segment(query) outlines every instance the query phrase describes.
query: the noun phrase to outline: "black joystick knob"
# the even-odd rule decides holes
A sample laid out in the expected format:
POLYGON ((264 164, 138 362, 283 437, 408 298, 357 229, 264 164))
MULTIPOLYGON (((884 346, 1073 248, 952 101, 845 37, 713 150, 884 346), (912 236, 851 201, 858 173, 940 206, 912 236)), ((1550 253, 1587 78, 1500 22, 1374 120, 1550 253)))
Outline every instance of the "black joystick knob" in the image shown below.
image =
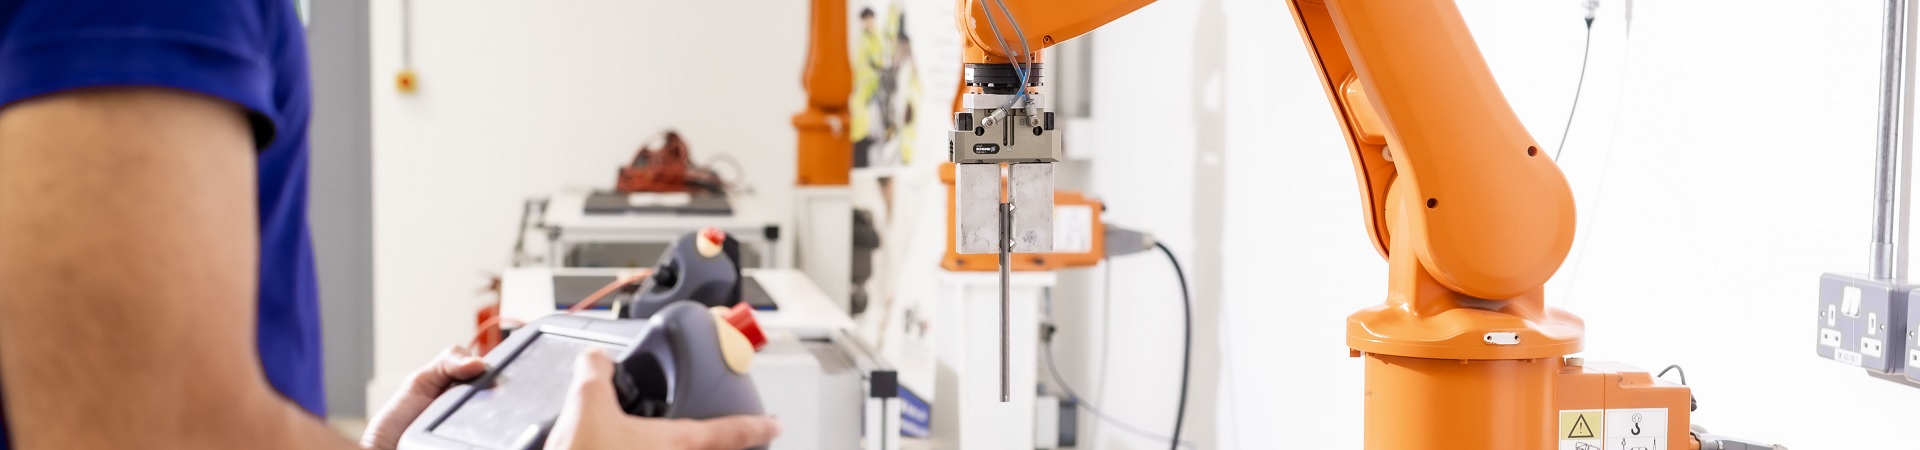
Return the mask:
POLYGON ((679 276, 679 265, 677 261, 669 261, 661 265, 653 273, 651 277, 657 289, 665 290, 674 287, 678 280, 679 276))

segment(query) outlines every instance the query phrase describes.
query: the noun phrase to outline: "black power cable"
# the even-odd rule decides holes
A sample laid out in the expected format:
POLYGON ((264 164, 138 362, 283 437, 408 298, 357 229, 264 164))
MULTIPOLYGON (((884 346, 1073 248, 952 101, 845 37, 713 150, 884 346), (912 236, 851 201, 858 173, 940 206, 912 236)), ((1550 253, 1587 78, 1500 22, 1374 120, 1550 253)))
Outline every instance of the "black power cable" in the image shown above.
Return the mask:
MULTIPOLYGON (((1098 419, 1118 429, 1152 440, 1172 442, 1181 447, 1188 449, 1198 448, 1191 442, 1174 440, 1167 436, 1148 431, 1128 423, 1108 414, 1089 400, 1080 396, 1061 374, 1055 361, 1055 354, 1052 349, 1053 337, 1057 330, 1052 318, 1052 300, 1043 302, 1043 325, 1041 329, 1041 343, 1040 350, 1048 373, 1056 385, 1073 405, 1088 412, 1098 419)), ((1121 250, 1120 254, 1129 254, 1151 248, 1146 246, 1148 240, 1142 239, 1140 250, 1133 250, 1120 244, 1123 240, 1113 238, 1115 231, 1125 232, 1130 231, 1108 224, 1108 251, 1121 250)), ((1106 270, 1103 279, 1107 286, 1103 291, 1104 298, 1102 304, 1111 305, 1111 260, 1102 264, 1106 270)))
POLYGON ((1663 377, 1670 371, 1677 371, 1679 376, 1681 385, 1687 385, 1686 376, 1683 368, 1677 364, 1675 365, 1670 365, 1657 374, 1656 377, 1663 377))
POLYGON ((1186 277, 1176 256, 1163 244, 1155 242, 1155 246, 1165 255, 1171 264, 1180 282, 1183 301, 1185 319, 1183 357, 1180 392, 1176 415, 1176 419, 1170 445, 1173 450, 1179 450, 1180 441, 1188 395, 1192 344, 1192 302, 1186 277))
POLYGON ((1053 325, 1047 325, 1043 330, 1044 342, 1040 349, 1050 376, 1071 402, 1077 407, 1085 410, 1101 420, 1118 429, 1149 439, 1173 442, 1182 447, 1191 449, 1196 447, 1190 442, 1172 440, 1167 437, 1136 427, 1108 414, 1085 398, 1080 397, 1060 373, 1056 365, 1050 336, 1057 330, 1053 325))
MULTIPOLYGON (((1679 376, 1681 386, 1687 386, 1686 375, 1683 368, 1676 364, 1667 367, 1656 375, 1657 378, 1663 378, 1670 371, 1676 371, 1679 376)), ((1698 406, 1697 397, 1692 396, 1690 392, 1690 411, 1697 411, 1698 406)))

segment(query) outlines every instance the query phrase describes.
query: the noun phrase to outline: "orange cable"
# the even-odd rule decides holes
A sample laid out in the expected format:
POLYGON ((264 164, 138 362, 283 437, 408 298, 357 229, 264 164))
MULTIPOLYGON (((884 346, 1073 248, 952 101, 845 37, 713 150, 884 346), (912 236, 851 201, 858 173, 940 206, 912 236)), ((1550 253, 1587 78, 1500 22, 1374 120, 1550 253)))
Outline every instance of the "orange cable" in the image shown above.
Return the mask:
MULTIPOLYGON (((604 297, 629 284, 637 282, 651 275, 653 270, 648 268, 618 279, 569 307, 563 314, 573 314, 591 307, 604 297)), ((471 343, 478 343, 501 322, 501 315, 497 314, 478 325, 476 334, 468 341, 471 343)))

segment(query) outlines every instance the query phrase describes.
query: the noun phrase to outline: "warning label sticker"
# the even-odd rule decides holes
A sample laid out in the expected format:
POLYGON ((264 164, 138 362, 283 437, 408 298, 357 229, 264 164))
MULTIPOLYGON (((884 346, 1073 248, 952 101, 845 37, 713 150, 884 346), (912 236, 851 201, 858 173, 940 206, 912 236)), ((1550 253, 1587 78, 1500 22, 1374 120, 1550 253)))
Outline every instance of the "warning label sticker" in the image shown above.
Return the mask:
POLYGON ((1092 227, 1093 219, 1093 210, 1091 206, 1081 205, 1061 205, 1054 208, 1054 253, 1085 253, 1092 251, 1093 233, 1092 227))
POLYGON ((1605 410, 1566 410, 1560 412, 1558 434, 1559 450, 1603 450, 1603 433, 1607 430, 1606 425, 1607 416, 1605 410))

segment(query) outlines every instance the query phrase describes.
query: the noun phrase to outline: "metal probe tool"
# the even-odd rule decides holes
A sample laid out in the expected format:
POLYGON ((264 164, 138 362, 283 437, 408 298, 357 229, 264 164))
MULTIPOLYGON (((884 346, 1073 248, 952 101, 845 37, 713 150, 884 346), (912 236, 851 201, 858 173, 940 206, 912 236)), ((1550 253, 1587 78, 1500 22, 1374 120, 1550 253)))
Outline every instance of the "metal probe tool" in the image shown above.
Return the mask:
POLYGON ((1014 207, 1009 200, 1003 199, 1000 205, 1000 225, 999 240, 1000 244, 999 259, 1000 293, 1000 342, 1001 346, 1000 361, 1001 403, 1010 402, 1010 310, 1011 253, 1014 243, 1012 237, 1012 211, 1014 207))
POLYGON ((954 165, 954 252, 961 254, 983 255, 995 252, 999 264, 1001 307, 1001 402, 1012 402, 1011 356, 1012 312, 1011 273, 1014 253, 1052 253, 1053 249, 1054 164, 1061 160, 1061 141, 1054 124, 1053 113, 1043 110, 1039 94, 1024 91, 1039 86, 1039 64, 1035 61, 1017 69, 1012 65, 969 65, 965 73, 967 85, 982 89, 962 95, 962 110, 954 113, 954 126, 949 133, 949 159, 954 165))

